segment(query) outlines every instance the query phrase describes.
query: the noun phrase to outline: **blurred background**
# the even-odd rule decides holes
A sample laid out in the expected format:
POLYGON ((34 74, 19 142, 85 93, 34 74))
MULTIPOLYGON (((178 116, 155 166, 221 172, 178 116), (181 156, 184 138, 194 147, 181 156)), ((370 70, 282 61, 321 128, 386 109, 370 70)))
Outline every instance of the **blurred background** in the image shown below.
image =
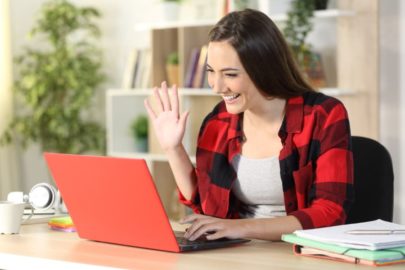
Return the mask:
POLYGON ((20 190, 27 192, 38 182, 53 183, 42 156, 42 151, 52 151, 146 158, 157 182, 161 181, 160 192, 165 193, 172 212, 178 211, 172 183, 169 187, 161 178, 167 174, 168 166, 145 122, 142 100, 149 95, 150 88, 163 80, 170 80, 182 86, 182 107, 193 109, 185 141, 189 154, 193 156, 194 140, 203 115, 219 100, 210 93, 204 80, 204 73, 198 74, 198 65, 204 55, 204 46, 208 29, 227 12, 248 7, 261 10, 270 16, 285 34, 288 27, 294 30, 287 36, 293 44, 297 29, 290 16, 296 16, 301 24, 308 24, 309 29, 304 44, 307 51, 297 51, 312 61, 312 65, 302 67, 308 79, 316 88, 342 100, 348 108, 353 134, 374 138, 386 146, 390 152, 394 163, 395 185, 394 221, 405 224, 405 2, 398 0, 330 0, 322 7, 311 8, 309 17, 302 16, 308 13, 308 6, 294 6, 291 0, 262 0, 240 1, 192 0, 173 1, 153 0, 83 0, 55 1, 39 0, 0 0, 0 133, 2 143, 0 147, 0 199, 4 201, 9 191, 20 190), (145 138, 149 140, 143 146, 139 143, 145 138), (137 144, 133 145, 133 136, 137 144))

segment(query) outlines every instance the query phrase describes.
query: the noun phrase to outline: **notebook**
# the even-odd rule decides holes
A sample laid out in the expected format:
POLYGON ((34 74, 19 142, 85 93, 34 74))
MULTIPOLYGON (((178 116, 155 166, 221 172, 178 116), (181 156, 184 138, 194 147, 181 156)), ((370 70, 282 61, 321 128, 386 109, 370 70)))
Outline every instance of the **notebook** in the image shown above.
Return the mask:
POLYGON ((366 222, 350 224, 313 229, 295 231, 294 234, 300 237, 326 243, 328 243, 346 247, 362 249, 375 250, 399 247, 405 246, 405 234, 389 233, 392 232, 401 231, 405 230, 405 225, 396 224, 382 220, 375 220, 366 222), (349 232, 358 231, 365 231, 363 230, 371 232, 370 233, 360 234, 352 234, 349 232), (381 234, 373 233, 373 230, 377 232, 382 230, 388 232, 381 234))
POLYGON ((294 234, 286 234, 282 236, 282 240, 294 244, 293 250, 296 255, 299 255, 317 258, 360 264, 379 266, 403 263, 405 262, 405 246, 379 250, 372 250, 344 247, 339 245, 322 242, 300 237, 294 234))
POLYGON ((182 233, 173 231, 146 163, 144 159, 136 159, 51 153, 44 153, 48 167, 64 201, 80 238, 103 242, 137 247, 176 252, 189 251, 237 245, 250 241, 246 239, 223 239, 212 241, 201 239, 194 241, 189 241, 182 237, 182 233))

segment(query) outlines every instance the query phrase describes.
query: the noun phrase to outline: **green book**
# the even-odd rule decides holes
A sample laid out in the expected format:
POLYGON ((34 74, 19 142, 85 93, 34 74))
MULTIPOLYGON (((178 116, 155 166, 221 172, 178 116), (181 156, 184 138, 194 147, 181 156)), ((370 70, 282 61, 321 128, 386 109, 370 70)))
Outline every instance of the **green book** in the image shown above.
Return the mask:
MULTIPOLYGON (((385 249, 377 250, 357 249, 346 247, 341 246, 333 244, 321 242, 300 237, 294 234, 287 234, 282 236, 282 240, 296 245, 302 247, 309 247, 321 251, 328 251, 330 256, 332 254, 341 255, 354 258, 367 260, 373 262, 378 265, 395 263, 398 262, 405 262, 405 246, 401 247, 385 249)), ((314 257, 320 257, 319 255, 314 257)))

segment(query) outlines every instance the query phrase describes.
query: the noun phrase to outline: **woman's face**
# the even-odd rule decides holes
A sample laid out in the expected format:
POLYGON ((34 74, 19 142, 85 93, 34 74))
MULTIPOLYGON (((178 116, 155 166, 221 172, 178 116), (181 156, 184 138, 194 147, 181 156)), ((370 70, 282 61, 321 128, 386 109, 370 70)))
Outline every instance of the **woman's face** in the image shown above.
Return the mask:
POLYGON ((241 64, 239 57, 235 49, 226 41, 222 41, 218 42, 210 42, 208 46, 207 67, 208 83, 215 93, 220 94, 225 102, 228 113, 237 114, 252 109, 254 106, 259 104, 264 98, 255 86, 241 64))

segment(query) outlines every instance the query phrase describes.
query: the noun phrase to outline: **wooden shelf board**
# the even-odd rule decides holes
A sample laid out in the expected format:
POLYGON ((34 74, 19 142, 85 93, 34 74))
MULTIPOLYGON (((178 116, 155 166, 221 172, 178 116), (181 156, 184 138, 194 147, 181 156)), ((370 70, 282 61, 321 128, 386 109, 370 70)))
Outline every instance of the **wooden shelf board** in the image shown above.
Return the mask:
MULTIPOLYGON (((108 152, 108 156, 119 157, 128 158, 141 159, 145 159, 146 161, 159 162, 168 162, 168 159, 166 155, 164 154, 141 153, 129 152, 108 152)), ((191 156, 190 158, 193 163, 195 163, 195 156, 191 156)))
MULTIPOLYGON (((110 89, 106 92, 108 96, 147 96, 152 94, 152 89, 110 89)), ((218 96, 218 94, 214 93, 211 89, 207 88, 179 88, 178 92, 180 96, 218 96)), ((357 92, 349 89, 344 89, 333 87, 329 87, 325 88, 322 88, 318 90, 323 93, 332 96, 353 95, 357 92)))
MULTIPOLYGON (((210 19, 212 20, 198 20, 176 21, 170 21, 146 22, 138 23, 134 26, 135 31, 149 31, 153 29, 163 29, 176 28, 187 27, 206 26, 215 25, 218 20, 210 19)), ((334 18, 348 16, 354 16, 355 12, 349 10, 327 9, 326 10, 314 11, 314 18, 334 18)), ((282 22, 287 20, 287 14, 273 14, 275 15, 269 14, 270 18, 275 22, 282 22)))

